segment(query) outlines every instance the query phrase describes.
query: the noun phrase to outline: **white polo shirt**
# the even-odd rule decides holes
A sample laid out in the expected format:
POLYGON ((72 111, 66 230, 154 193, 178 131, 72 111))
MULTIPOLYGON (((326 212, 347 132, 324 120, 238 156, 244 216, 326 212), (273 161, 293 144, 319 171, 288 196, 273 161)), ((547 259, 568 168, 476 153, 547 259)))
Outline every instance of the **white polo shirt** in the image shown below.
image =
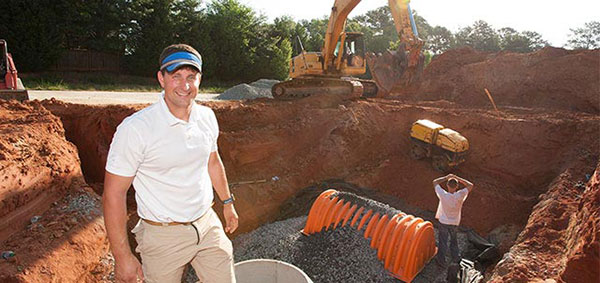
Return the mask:
POLYGON ((467 188, 464 188, 453 193, 444 190, 439 184, 435 186, 435 191, 440 201, 439 202, 435 218, 438 219, 441 223, 449 225, 459 225, 461 218, 461 214, 462 206, 467 197, 469 192, 467 188))
POLYGON ((217 151, 218 125, 214 112, 210 108, 194 103, 188 122, 176 118, 168 109, 163 95, 159 101, 125 118, 117 128, 112 141, 107 158, 106 170, 112 174, 128 177, 135 176, 133 181, 138 215, 142 218, 159 222, 186 222, 194 220, 203 215, 210 207, 214 197, 211 182, 207 168, 210 153, 217 151))

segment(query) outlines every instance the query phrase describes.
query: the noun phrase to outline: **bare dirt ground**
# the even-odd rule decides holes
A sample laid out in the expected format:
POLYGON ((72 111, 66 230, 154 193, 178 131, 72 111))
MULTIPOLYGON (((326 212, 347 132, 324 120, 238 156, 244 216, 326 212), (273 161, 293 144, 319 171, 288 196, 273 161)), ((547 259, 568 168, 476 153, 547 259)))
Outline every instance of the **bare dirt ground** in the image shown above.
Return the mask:
MULTIPOLYGON (((401 99, 346 100, 340 97, 318 95, 295 101, 278 101, 270 100, 201 102, 215 110, 220 126, 219 148, 231 183, 267 179, 262 183, 234 185, 241 225, 237 235, 278 219, 283 206, 302 189, 330 179, 338 179, 398 198, 424 211, 435 211, 437 199, 431 187, 431 180, 443 174, 433 170, 429 161, 413 161, 409 156, 409 130, 412 122, 426 117, 458 131, 470 140, 471 150, 466 162, 453 172, 477 184, 463 208, 463 224, 484 235, 500 230, 521 232, 516 241, 507 236, 501 251, 510 251, 502 262, 488 273, 497 282, 553 279, 568 282, 590 282, 588 278, 597 278, 598 252, 598 187, 591 177, 600 157, 598 98, 600 93, 599 70, 587 62, 598 62, 600 50, 580 53, 550 49, 530 54, 483 54, 465 63, 464 56, 443 55, 433 61, 425 72, 422 83, 401 99), (480 88, 468 74, 476 77, 490 69, 506 70, 510 74, 494 73, 493 83, 485 83, 500 106, 501 114, 491 110, 484 94, 469 91, 480 88), (571 73, 597 73, 595 77, 554 76, 551 82, 535 76, 538 66, 561 73, 565 67, 564 56, 584 56, 584 60, 569 60, 571 73), (448 85, 452 96, 438 96, 431 90, 436 81, 448 85), (494 86, 502 86, 521 93, 510 99, 494 86), (532 84, 522 84, 521 76, 530 77, 532 84), (566 94, 560 99, 546 99, 562 93, 566 94), (523 75, 513 76, 509 70, 517 70, 523 75), (525 93, 521 88, 538 90, 525 93), (440 79, 444 72, 449 79, 440 79)), ((16 180, 25 176, 19 165, 29 172, 43 164, 43 149, 18 161, 22 147, 16 139, 31 130, 32 134, 21 142, 32 148, 41 147, 50 136, 57 140, 49 152, 55 152, 59 163, 79 167, 77 155, 60 152, 61 148, 77 147, 85 181, 94 188, 94 192, 83 183, 74 186, 39 184, 46 191, 60 191, 64 202, 71 193, 83 190, 91 195, 100 194, 104 163, 115 128, 126 117, 146 105, 117 105, 101 106, 65 103, 54 99, 40 102, 4 103, 0 109, 3 149, 0 165, 14 173, 0 183, 3 209, 12 204, 12 211, 28 202, 16 202, 9 192, 21 187, 16 180), (47 127, 57 127, 53 134, 46 131, 47 127)), ((29 218, 38 212, 29 212, 19 219, 20 226, 3 239, 2 249, 10 248, 22 256, 41 260, 0 262, 0 274, 16 282, 35 282, 32 278, 69 281, 77 272, 79 281, 95 282, 110 279, 110 265, 101 228, 87 222, 78 222, 81 229, 69 232, 84 235, 80 245, 71 245, 72 250, 85 250, 95 264, 82 264, 63 277, 62 266, 46 264, 45 256, 58 248, 50 244, 44 244, 48 251, 39 253, 25 249, 29 244, 19 242, 29 218), (85 234, 93 228, 97 233, 85 234)), ((130 224, 135 222, 133 202, 130 224)), ((102 218, 93 213, 91 223, 102 218)), ((71 239, 63 233, 58 239, 71 239)), ((7 218, 1 214, 2 224, 7 218)))

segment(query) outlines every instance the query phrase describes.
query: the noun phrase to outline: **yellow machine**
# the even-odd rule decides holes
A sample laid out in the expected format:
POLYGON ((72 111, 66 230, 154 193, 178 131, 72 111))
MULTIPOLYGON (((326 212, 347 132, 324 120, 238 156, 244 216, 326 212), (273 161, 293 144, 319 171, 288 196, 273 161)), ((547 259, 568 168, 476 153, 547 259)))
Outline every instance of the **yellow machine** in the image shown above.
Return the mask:
POLYGON ((444 172, 456 166, 465 161, 465 157, 469 148, 469 144, 467 139, 459 133, 429 120, 419 120, 412 125, 410 134, 412 145, 410 153, 411 157, 418 160, 427 157, 431 157, 433 166, 437 170, 444 172))
POLYGON ((291 99, 303 97, 318 93, 323 94, 340 94, 352 97, 375 97, 378 93, 385 95, 396 85, 401 81, 409 82, 422 71, 423 59, 421 52, 423 43, 418 37, 408 0, 388 0, 401 43, 398 51, 389 51, 382 55, 366 54, 362 32, 345 32, 347 16, 361 0, 335 0, 332 8, 324 41, 324 45, 321 52, 306 52, 303 47, 300 54, 291 59, 289 75, 291 79, 274 85, 272 89, 273 97, 281 99, 291 99), (353 77, 364 74, 368 63, 374 80, 364 80, 353 77))

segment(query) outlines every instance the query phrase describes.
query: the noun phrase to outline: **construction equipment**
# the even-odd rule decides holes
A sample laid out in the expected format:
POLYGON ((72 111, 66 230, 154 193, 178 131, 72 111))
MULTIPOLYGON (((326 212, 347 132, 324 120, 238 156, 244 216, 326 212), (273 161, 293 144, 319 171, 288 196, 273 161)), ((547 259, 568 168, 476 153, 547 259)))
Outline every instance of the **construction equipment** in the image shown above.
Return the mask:
POLYGON ((345 32, 347 16, 361 0, 335 0, 332 8, 324 41, 324 45, 321 52, 306 52, 300 42, 301 53, 290 60, 289 80, 275 84, 272 88, 272 96, 279 99, 292 99, 304 97, 314 94, 338 94, 345 95, 351 98, 361 97, 372 97, 385 95, 404 78, 404 82, 410 82, 419 75, 410 73, 422 71, 423 59, 421 52, 423 43, 418 37, 416 28, 408 0, 388 0, 391 11, 400 40, 399 50, 394 52, 389 51, 382 55, 366 54, 363 36, 361 32, 345 32), (367 63, 370 67, 374 80, 364 80, 353 77, 365 74, 367 63))
POLYGON ((435 169, 440 171, 445 172, 465 161, 465 158, 469 148, 469 144, 467 139, 459 133, 429 120, 422 119, 415 122, 411 127, 410 136, 412 143, 410 154, 411 157, 418 160, 428 157, 432 157, 432 164, 435 169))
POLYGON ((15 99, 21 101, 27 100, 29 99, 27 91, 24 87, 21 81, 17 76, 17 72, 12 56, 8 51, 6 41, 0 38, 0 99, 6 99, 4 100, 15 99))

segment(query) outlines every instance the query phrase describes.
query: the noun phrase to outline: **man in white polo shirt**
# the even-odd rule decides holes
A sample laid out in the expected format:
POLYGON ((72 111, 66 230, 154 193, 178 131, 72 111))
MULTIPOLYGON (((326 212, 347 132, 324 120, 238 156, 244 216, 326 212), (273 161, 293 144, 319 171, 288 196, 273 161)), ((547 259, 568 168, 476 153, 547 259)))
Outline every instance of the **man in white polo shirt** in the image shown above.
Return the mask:
POLYGON ((442 266, 446 266, 446 255, 448 251, 448 238, 450 238, 450 245, 451 263, 458 264, 459 260, 459 251, 457 237, 457 228, 460 223, 462 206, 468 195, 473 188, 473 184, 467 180, 452 174, 432 180, 435 192, 439 199, 439 202, 435 218, 439 220, 439 237, 438 254, 435 261, 442 266), (440 185, 446 181, 446 190, 440 185), (459 184, 463 186, 463 189, 458 190, 459 184))
POLYGON ((158 102, 126 118, 118 127, 111 144, 107 159, 103 199, 105 223, 115 262, 115 278, 117 282, 180 282, 185 265, 190 262, 202 282, 234 282, 232 246, 224 231, 231 233, 238 227, 238 217, 233 205, 233 196, 229 191, 225 171, 217 150, 218 126, 215 115, 211 109, 194 103, 201 78, 201 57, 195 49, 186 44, 176 44, 163 49, 159 62, 161 67, 157 74, 159 82, 164 91, 158 102), (131 252, 126 231, 126 193, 133 183, 137 208, 140 220, 133 230, 138 244, 136 251, 141 254, 142 265, 131 252), (224 204, 223 211, 226 222, 225 231, 211 206, 213 199, 213 187, 224 204))

